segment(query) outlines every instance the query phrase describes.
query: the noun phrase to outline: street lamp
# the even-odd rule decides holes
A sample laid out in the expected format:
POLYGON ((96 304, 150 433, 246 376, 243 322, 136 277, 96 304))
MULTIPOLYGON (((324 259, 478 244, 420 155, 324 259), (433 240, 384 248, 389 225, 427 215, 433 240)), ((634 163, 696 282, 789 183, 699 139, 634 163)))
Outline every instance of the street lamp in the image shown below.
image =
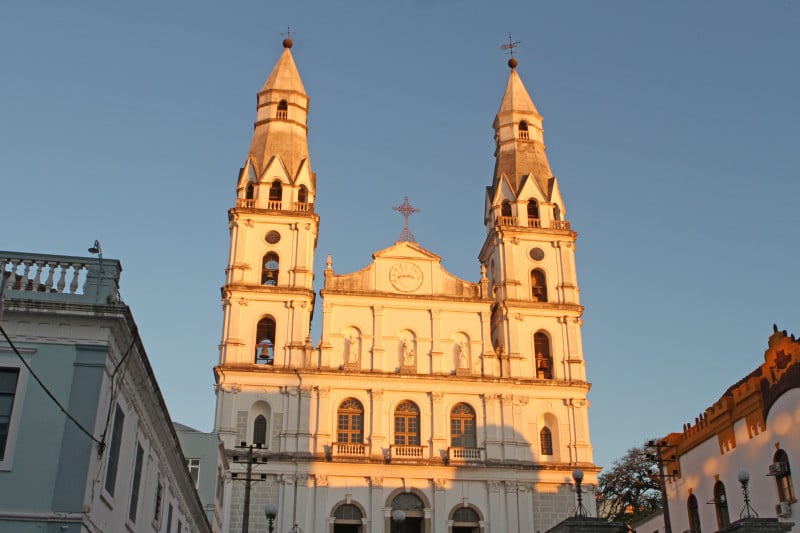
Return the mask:
POLYGON ((750 504, 748 485, 750 478, 749 473, 743 469, 738 475, 738 479, 741 484, 745 506, 740 514, 740 518, 753 518, 753 514, 758 519, 758 515, 750 504))
POLYGON ((587 517, 589 514, 587 510, 584 506, 582 502, 582 491, 581 486, 584 476, 584 472, 580 469, 575 469, 572 474, 574 480, 576 485, 577 502, 577 506, 575 514, 576 517, 587 517))
POLYGON ((276 504, 269 503, 264 506, 264 512, 268 522, 268 533, 274 533, 274 521, 276 517, 278 510, 276 504))
POLYGON ((398 531, 404 531, 404 522, 406 518, 405 512, 401 510, 394 510, 392 513, 392 520, 398 524, 398 531))

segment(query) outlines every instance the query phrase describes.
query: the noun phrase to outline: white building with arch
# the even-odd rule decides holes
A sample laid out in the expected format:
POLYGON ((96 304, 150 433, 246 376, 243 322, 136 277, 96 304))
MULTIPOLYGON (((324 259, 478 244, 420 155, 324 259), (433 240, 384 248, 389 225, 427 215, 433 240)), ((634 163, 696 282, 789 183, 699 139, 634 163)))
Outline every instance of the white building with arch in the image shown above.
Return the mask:
MULTIPOLYGON (((250 151, 236 183, 235 206, 229 210, 231 248, 223 296, 224 320, 219 365, 215 367, 217 397, 216 428, 232 458, 243 446, 256 445, 257 466, 250 496, 250 529, 265 531, 264 503, 277 504, 276 531, 287 531, 296 524, 307 533, 390 533, 402 525, 404 532, 503 533, 545 531, 575 511, 571 472, 579 466, 586 472, 585 485, 596 483, 588 423, 587 383, 581 341, 581 316, 574 257, 577 234, 570 228, 562 198, 544 152, 542 121, 517 72, 515 59, 495 122, 496 166, 485 192, 485 233, 473 281, 459 279, 443 269, 440 257, 416 243, 407 228, 395 244, 373 254, 373 260, 358 272, 337 273, 329 256, 318 303, 313 287, 313 262, 320 220, 314 209, 317 176, 311 169, 307 141, 308 98, 286 40, 284 51, 258 96, 257 116, 250 151), (309 337, 313 308, 321 313, 321 339, 309 337)), ((245 482, 233 480, 227 488, 225 529, 241 530, 245 482)))

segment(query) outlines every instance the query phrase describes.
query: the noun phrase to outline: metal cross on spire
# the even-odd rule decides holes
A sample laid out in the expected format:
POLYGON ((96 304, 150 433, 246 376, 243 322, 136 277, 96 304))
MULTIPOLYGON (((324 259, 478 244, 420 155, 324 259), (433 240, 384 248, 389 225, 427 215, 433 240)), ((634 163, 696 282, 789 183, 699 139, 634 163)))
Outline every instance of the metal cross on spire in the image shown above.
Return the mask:
POLYGON ((409 229, 408 222, 409 216, 420 211, 420 209, 413 207, 408 201, 408 197, 404 196, 404 201, 401 205, 392 207, 392 209, 401 213, 404 217, 404 227, 400 235, 397 240, 397 242, 417 242, 409 229))
POLYGON ((513 58, 514 50, 522 41, 513 41, 513 40, 509 31, 508 38, 508 44, 502 44, 500 48, 504 51, 508 51, 512 59, 513 58))

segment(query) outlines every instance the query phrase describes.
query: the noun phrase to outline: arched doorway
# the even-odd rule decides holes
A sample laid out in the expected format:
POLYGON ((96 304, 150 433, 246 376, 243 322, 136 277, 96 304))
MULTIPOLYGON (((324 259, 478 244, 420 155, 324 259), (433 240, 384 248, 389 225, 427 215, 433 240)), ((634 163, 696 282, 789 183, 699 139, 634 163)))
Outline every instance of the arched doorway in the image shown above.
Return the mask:
POLYGON ((481 533, 480 522, 481 518, 475 510, 469 507, 460 507, 453 512, 451 516, 452 524, 451 533, 481 533))

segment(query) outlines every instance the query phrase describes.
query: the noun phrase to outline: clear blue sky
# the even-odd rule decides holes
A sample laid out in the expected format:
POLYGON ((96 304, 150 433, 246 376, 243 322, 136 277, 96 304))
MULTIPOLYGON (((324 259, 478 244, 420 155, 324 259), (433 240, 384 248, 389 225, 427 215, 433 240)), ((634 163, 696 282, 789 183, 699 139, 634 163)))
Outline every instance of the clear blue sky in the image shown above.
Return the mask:
POLYGON ((679 1, 664 3, 635 1, 495 2, 430 1, 176 2, 7 2, 0 6, 0 199, 0 249, 80 255, 98 238, 106 255, 123 261, 122 296, 131 306, 172 415, 178 421, 207 431, 213 427, 212 365, 217 361, 221 327, 220 291, 228 252, 227 209, 233 204, 235 179, 246 155, 255 114, 255 96, 281 52, 281 34, 289 24, 297 31, 293 53, 311 100, 309 140, 318 189, 321 230, 317 252, 318 282, 329 252, 339 273, 365 267, 372 252, 392 244, 402 228, 402 218, 390 209, 406 195, 421 211, 410 224, 420 244, 443 257, 444 266, 463 279, 479 279, 478 251, 484 239, 483 194, 493 169, 492 123, 507 79, 506 57, 499 49, 510 31, 518 41, 519 71, 545 121, 545 138, 572 225, 580 233, 577 260, 584 314, 584 352, 592 388, 590 414, 596 462, 604 466, 647 438, 679 430, 761 361, 772 323, 800 334, 798 267, 800 115, 800 4, 795 2, 679 1))

